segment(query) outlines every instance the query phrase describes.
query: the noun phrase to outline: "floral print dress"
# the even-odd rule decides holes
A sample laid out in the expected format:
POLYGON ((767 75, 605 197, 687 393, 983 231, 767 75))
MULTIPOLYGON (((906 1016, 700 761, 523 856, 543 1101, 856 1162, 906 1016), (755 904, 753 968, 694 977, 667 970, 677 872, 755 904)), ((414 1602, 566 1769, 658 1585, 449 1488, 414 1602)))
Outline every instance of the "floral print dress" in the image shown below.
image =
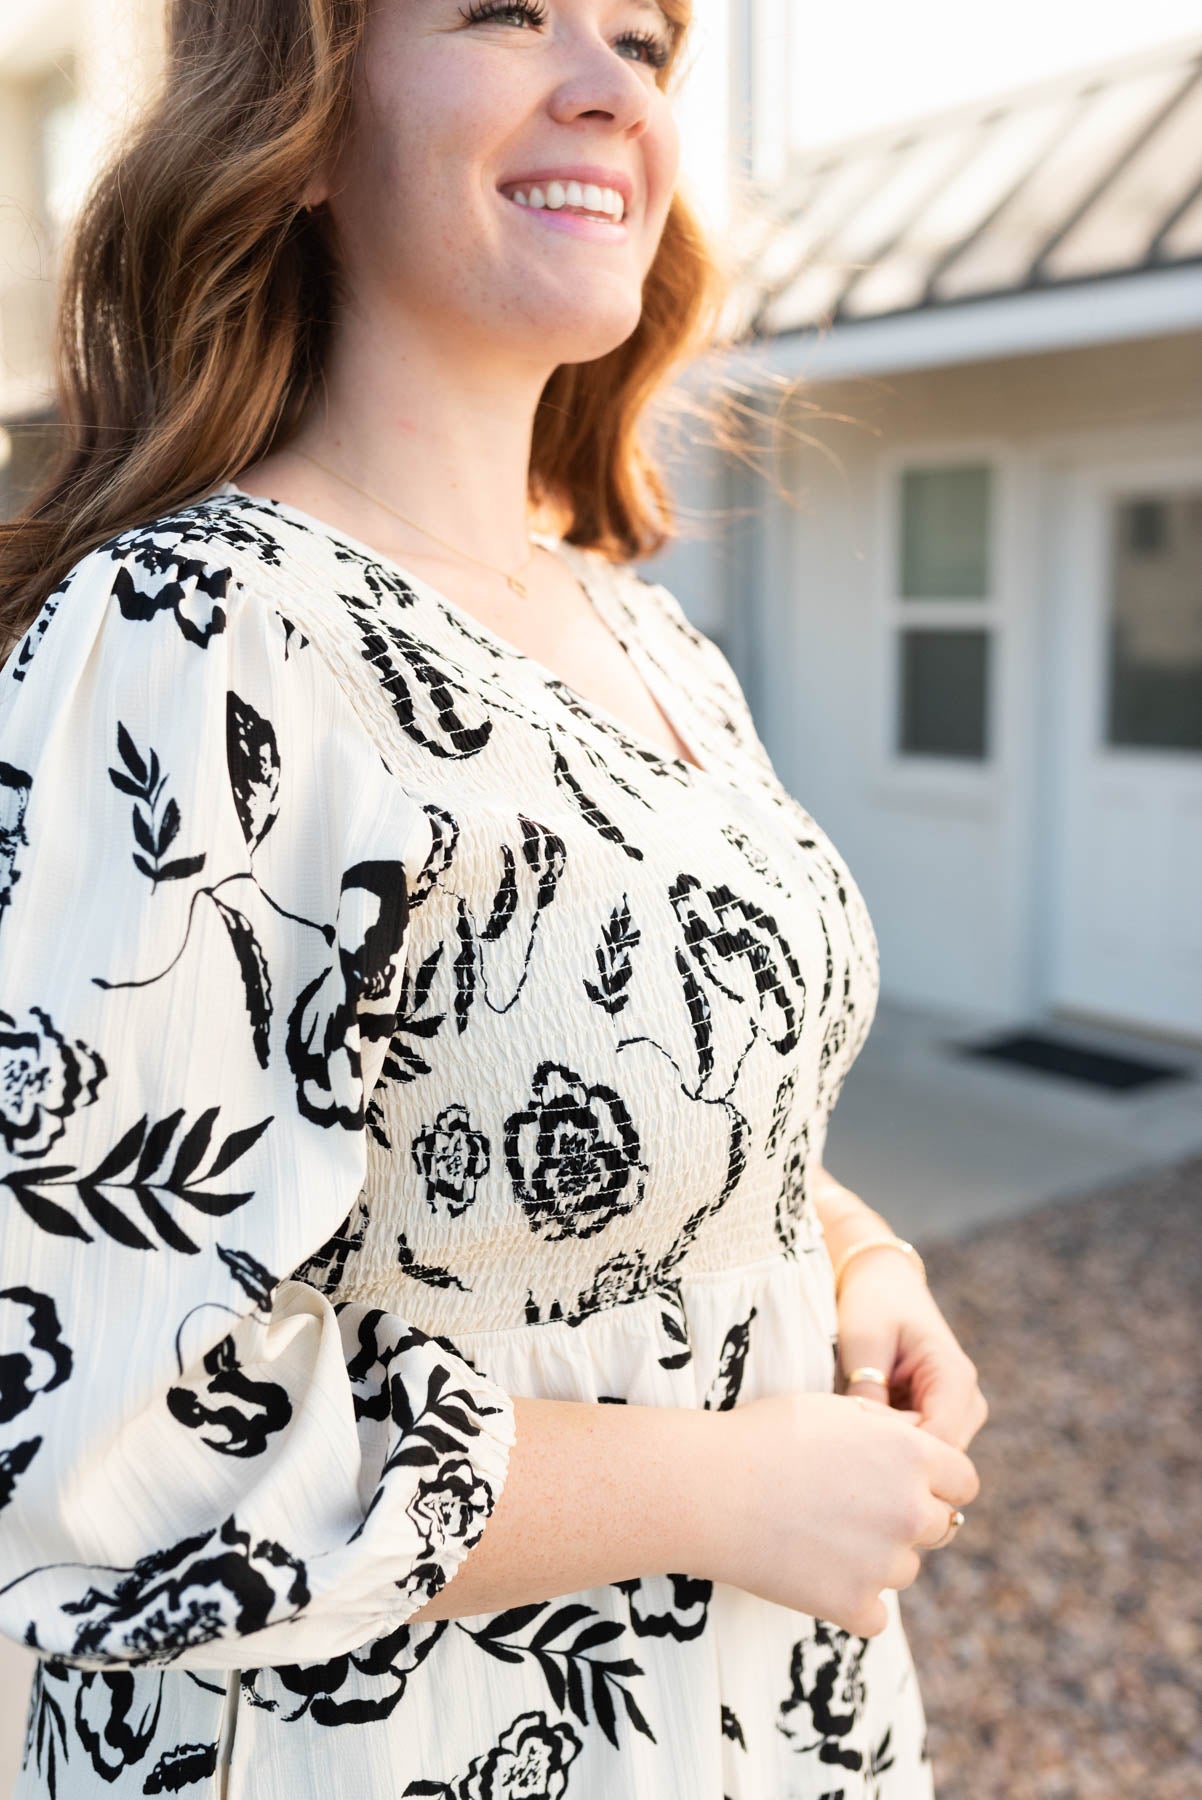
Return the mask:
POLYGON ((516 1396, 724 1410, 771 1392, 832 1389, 838 1341, 831 1266, 809 1189, 833 1104, 877 1005, 877 944, 858 889, 825 833, 778 781, 727 660, 660 584, 549 536, 692 755, 670 756, 414 576, 301 511, 226 486, 97 548, 74 565, 0 673, 0 1630, 36 1652, 17 1798, 170 1795, 322 1800, 922 1800, 932 1792, 923 1710, 894 1589, 886 1631, 870 1640, 685 1569, 474 1616, 410 1624, 480 1538, 507 1477, 516 1396))

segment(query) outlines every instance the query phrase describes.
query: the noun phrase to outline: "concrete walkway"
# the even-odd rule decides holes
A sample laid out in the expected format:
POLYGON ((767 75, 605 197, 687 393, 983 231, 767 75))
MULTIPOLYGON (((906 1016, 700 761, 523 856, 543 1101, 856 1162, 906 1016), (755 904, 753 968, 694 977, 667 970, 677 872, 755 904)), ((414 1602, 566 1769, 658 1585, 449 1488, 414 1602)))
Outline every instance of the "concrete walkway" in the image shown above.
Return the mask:
POLYGON ((988 1018, 931 1014, 882 1003, 864 1048, 850 1072, 832 1117, 824 1160, 827 1169, 916 1244, 957 1237, 1046 1203, 1159 1169, 1202 1151, 1202 1048, 1074 1023, 1029 1021, 1087 1048, 1188 1065, 1193 1077, 1127 1093, 1109 1092, 1064 1077, 958 1054, 954 1048, 1008 1028, 988 1018))

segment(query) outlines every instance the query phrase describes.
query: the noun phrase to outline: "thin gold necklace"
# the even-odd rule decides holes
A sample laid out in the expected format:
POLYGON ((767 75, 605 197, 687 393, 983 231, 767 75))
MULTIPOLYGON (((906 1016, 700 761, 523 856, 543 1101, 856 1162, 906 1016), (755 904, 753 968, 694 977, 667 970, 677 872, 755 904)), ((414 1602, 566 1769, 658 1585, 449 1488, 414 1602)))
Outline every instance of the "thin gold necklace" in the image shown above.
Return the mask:
MULTIPOLYGON (((378 506, 466 559, 477 563, 504 577, 512 590, 523 597, 527 597, 528 589, 518 578, 534 558, 541 546, 535 543, 529 557, 512 573, 464 551, 406 516, 389 503, 310 454, 295 448, 293 453, 312 463, 324 472, 358 492, 378 506)), ((533 541, 527 533, 527 543, 533 541)))

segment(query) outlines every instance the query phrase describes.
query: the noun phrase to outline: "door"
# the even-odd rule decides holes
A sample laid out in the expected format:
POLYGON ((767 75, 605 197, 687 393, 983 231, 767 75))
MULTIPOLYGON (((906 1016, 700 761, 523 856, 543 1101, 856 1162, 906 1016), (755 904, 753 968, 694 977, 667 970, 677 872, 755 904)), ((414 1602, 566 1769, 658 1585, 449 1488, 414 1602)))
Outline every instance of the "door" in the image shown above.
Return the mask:
POLYGON ((1050 1001, 1056 1007, 1167 1033, 1202 1037, 1202 455, 1117 465, 1077 465, 1049 493, 1053 603, 1057 618, 1045 688, 1052 726, 1050 837, 1044 864, 1050 879, 1050 1001))

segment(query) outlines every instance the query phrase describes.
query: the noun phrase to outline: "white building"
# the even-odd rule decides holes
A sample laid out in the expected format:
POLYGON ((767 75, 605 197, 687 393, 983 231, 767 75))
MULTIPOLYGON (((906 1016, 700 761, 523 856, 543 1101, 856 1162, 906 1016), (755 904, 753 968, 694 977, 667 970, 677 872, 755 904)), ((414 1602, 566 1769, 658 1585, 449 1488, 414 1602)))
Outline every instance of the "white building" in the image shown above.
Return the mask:
POLYGON ((698 535, 645 564, 722 643, 738 669, 782 779, 837 841, 863 889, 881 938, 883 991, 891 1000, 1020 1022, 1070 1015, 1202 1039, 1202 37, 797 156, 737 226, 744 269, 728 322, 742 337, 737 355, 691 373, 691 388, 728 373, 742 382, 802 381, 778 423, 772 482, 697 449, 677 465, 673 485, 698 535))

